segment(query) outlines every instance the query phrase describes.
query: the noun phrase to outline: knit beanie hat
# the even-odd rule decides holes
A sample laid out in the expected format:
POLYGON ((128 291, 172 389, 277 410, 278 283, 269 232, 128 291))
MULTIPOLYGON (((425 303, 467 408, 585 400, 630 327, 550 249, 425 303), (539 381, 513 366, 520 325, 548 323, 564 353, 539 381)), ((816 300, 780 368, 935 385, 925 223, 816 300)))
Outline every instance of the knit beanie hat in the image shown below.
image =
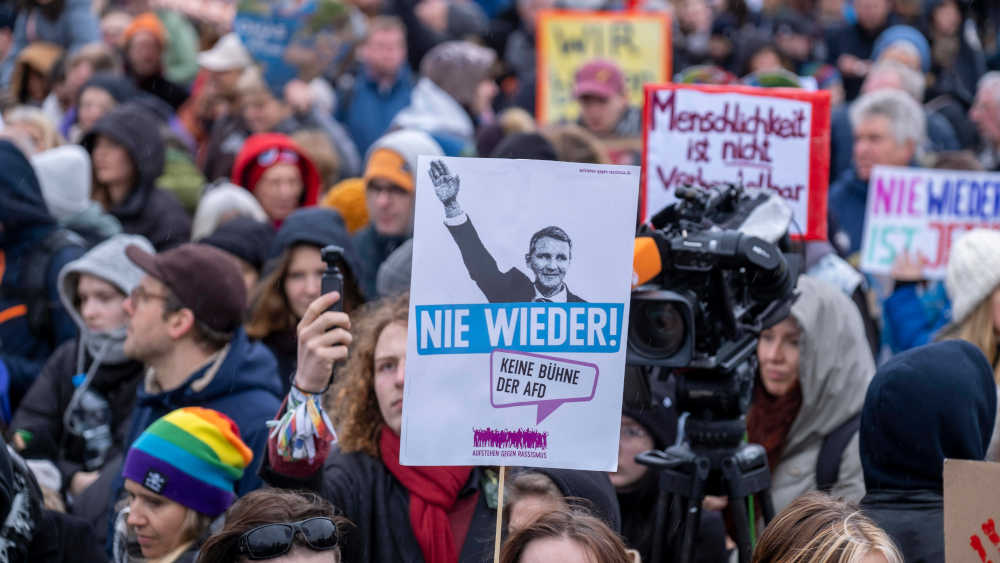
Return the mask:
POLYGON ((415 185, 414 175, 417 168, 417 163, 419 155, 440 156, 444 154, 440 146, 431 136, 424 132, 410 129, 402 129, 385 135, 377 140, 368 151, 364 176, 365 186, 371 179, 384 179, 412 192, 415 185))
POLYGON ((931 61, 931 51, 930 46, 926 38, 920 31, 913 27, 905 25, 894 25, 882 32, 877 38, 874 44, 871 60, 877 61, 883 52, 892 45, 899 42, 903 42, 908 43, 914 47, 919 54, 921 61, 921 70, 926 73, 930 71, 931 61))
POLYGON ((236 499, 234 488, 253 458, 253 453, 242 440, 237 424, 221 412, 199 407, 186 407, 172 412, 157 420, 146 429, 133 444, 128 453, 122 475, 153 492, 210 517, 215 517, 223 513, 236 499))
POLYGON ((275 236, 275 230, 271 224, 245 216, 238 216, 219 225, 214 232, 198 242, 219 248, 243 260, 253 266, 258 272, 263 268, 271 243, 275 236))
POLYGON ((165 46, 167 39, 167 30, 155 13, 151 12, 146 12, 134 18, 131 24, 124 30, 123 37, 127 44, 137 33, 145 31, 153 34, 161 46, 165 46))
POLYGON ((339 182, 330 189, 321 201, 321 205, 338 211, 345 223, 349 233, 353 234, 368 224, 369 220, 366 199, 364 178, 349 178, 339 182))
POLYGON ((1000 285, 1000 232, 987 229, 975 229, 962 236, 951 248, 946 274, 945 285, 948 296, 952 303, 953 323, 960 323, 985 299, 1000 285))
POLYGON ((87 209, 91 202, 90 198, 92 177, 90 156, 84 148, 74 144, 57 147, 37 154, 31 158, 46 205, 53 217, 61 222, 87 209))
POLYGON ((491 49, 466 41, 447 41, 432 48, 421 61, 420 72, 462 105, 468 108, 474 102, 476 90, 480 82, 489 76, 489 71, 497 56, 491 49))
POLYGON ((505 137, 494 150, 490 157, 497 158, 547 160, 554 161, 559 159, 551 143, 544 137, 537 133, 514 133, 505 137))
POLYGON ((267 214, 253 195, 243 188, 226 181, 221 181, 207 187, 203 196, 198 204, 192 224, 191 241, 198 241, 208 236, 215 231, 226 216, 246 216, 265 223, 268 219, 267 214))

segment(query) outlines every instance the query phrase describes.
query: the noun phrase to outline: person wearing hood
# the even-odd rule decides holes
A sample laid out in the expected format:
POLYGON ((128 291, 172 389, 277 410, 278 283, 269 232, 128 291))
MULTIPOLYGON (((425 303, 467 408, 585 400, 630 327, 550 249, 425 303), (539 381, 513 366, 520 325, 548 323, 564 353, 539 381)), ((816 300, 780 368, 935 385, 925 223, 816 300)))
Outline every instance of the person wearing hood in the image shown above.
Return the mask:
POLYGON ((771 473, 771 494, 775 510, 780 511, 799 495, 819 488, 851 501, 858 501, 864 493, 856 433, 856 420, 861 410, 865 389, 876 370, 860 315, 850 299, 835 287, 806 276, 800 276, 796 285, 800 294, 786 319, 762 331, 756 350, 760 366, 747 421, 748 440, 765 448, 771 473), (824 451, 839 441, 840 451, 833 450, 834 457, 824 460, 824 451))
POLYGON ((79 336, 56 349, 17 410, 10 426, 17 437, 16 442, 28 458, 50 460, 56 464, 62 479, 60 490, 77 497, 95 480, 106 462, 122 452, 128 420, 135 402, 136 390, 144 370, 142 363, 125 357, 124 350, 126 315, 122 304, 138 283, 143 274, 125 255, 125 248, 131 244, 152 252, 152 245, 144 238, 132 235, 118 235, 95 247, 82 257, 66 265, 60 273, 59 286, 61 301, 79 328, 79 336))
POLYGON ((514 468, 506 481, 504 511, 509 535, 529 526, 533 521, 546 512, 576 507, 587 511, 604 522, 607 526, 617 533, 621 531, 621 520, 617 500, 607 474, 603 472, 546 468, 514 468))
POLYGON ((389 133, 377 141, 368 152, 364 178, 369 224, 355 234, 353 242, 362 264, 361 281, 362 289, 366 295, 376 295, 376 278, 379 267, 392 252, 412 236, 413 225, 415 178, 418 155, 442 156, 442 149, 426 132, 410 130, 402 130, 389 133))
POLYGON ((308 307, 321 293, 321 279, 326 267, 320 252, 324 246, 335 245, 343 248, 343 259, 338 266, 343 277, 343 311, 350 314, 364 303, 364 295, 359 282, 362 268, 342 220, 334 210, 316 207, 296 211, 289 216, 275 236, 267 255, 265 275, 257 287, 252 299, 246 330, 248 335, 266 345, 276 357, 285 394, 289 391, 292 376, 296 367, 296 327, 308 307))
POLYGON ((155 182, 164 169, 165 145, 159 131, 159 122, 140 107, 127 103, 100 118, 80 143, 92 156, 94 181, 93 198, 121 222, 124 232, 142 235, 151 241, 158 252, 187 242, 191 229, 191 220, 176 197, 168 192, 156 187, 155 182))
POLYGON ((316 205, 320 189, 320 177, 314 164, 296 142, 286 135, 278 133, 259 133, 248 138, 237 156, 232 170, 231 181, 252 193, 276 228, 296 209, 316 205))
POLYGON ((866 94, 853 103, 850 110, 850 119, 854 135, 853 154, 853 166, 840 174, 829 190, 829 209, 841 231, 830 233, 831 240, 846 237, 848 253, 853 254, 859 251, 861 247, 866 210, 869 178, 874 167, 878 165, 899 166, 913 166, 919 149, 923 143, 926 130, 924 113, 920 105, 908 94, 900 90, 888 89, 866 94))
POLYGON ((90 527, 79 519, 64 513, 44 508, 42 492, 28 464, 5 444, 0 444, 0 519, 4 524, 0 529, 0 560, 10 563, 101 563, 108 560, 99 543, 94 540, 90 527))
POLYGON ((997 397, 992 368, 980 350, 965 341, 945 341, 912 349, 895 356, 880 367, 867 391, 862 411, 860 431, 860 453, 867 493, 860 503, 863 512, 890 535, 908 563, 944 562, 943 467, 945 459, 984 460, 993 430, 997 407, 997 397))
POLYGON ((448 156, 458 156, 474 150, 476 126, 493 118, 492 102, 499 90, 489 74, 495 59, 494 51, 467 41, 449 41, 432 48, 423 59, 420 65, 421 77, 413 91, 410 104, 396 115, 390 129, 417 129, 430 134, 448 156))
POLYGON ((17 146, 9 140, 0 140, 0 170, 5 171, 0 178, 0 399, 0 418, 6 421, 42 369, 43 364, 60 344, 76 335, 77 327, 61 303, 58 288, 58 275, 63 266, 84 254, 83 241, 76 237, 68 237, 48 211, 35 173, 29 161, 17 146))
POLYGON ((119 105, 124 103, 135 97, 138 93, 134 86, 125 78, 112 73, 100 73, 94 75, 82 86, 77 94, 74 107, 67 113, 60 131, 72 142, 78 142, 94 125, 103 116, 119 105))
POLYGON ((31 158, 45 202, 52 216, 64 227, 80 235, 87 243, 88 247, 92 247, 105 240, 122 232, 122 226, 116 218, 103 210, 98 202, 91 200, 92 177, 90 157, 86 150, 78 145, 66 145, 38 153, 31 158))
POLYGON ((56 44, 45 42, 37 42, 27 46, 18 54, 11 77, 10 92, 16 103, 39 107, 51 91, 52 87, 50 80, 51 73, 56 64, 64 55, 63 49, 56 44))

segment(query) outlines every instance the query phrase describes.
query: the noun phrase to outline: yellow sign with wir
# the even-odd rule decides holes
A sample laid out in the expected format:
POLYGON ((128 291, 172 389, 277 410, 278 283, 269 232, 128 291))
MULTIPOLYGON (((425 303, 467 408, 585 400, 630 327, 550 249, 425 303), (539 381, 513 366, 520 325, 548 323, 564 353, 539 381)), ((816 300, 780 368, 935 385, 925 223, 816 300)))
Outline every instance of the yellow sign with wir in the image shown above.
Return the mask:
POLYGON ((671 80, 671 48, 669 15, 660 13, 600 12, 569 12, 555 11, 540 13, 537 24, 537 61, 536 112, 539 122, 544 123, 575 121, 579 114, 579 106, 573 96, 574 76, 581 66, 594 59, 604 59, 616 62, 624 75, 629 104, 640 108, 643 103, 643 86, 647 83, 661 83, 671 80))

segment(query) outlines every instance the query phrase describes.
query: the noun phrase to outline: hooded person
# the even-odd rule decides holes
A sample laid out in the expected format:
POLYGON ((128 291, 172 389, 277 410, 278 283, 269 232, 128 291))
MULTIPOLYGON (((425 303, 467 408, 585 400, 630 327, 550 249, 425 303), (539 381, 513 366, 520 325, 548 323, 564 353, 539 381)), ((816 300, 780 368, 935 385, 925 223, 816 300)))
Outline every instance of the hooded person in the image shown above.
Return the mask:
POLYGON ((26 462, 4 444, 0 444, 0 520, 3 524, 0 528, 0 560, 10 563, 99 563, 107 560, 99 543, 95 542, 86 523, 69 515, 44 508, 42 492, 26 462))
POLYGON ((321 293, 321 279, 326 267, 320 252, 325 246, 336 245, 343 249, 343 259, 338 266, 343 277, 343 310, 349 314, 364 302, 364 295, 359 282, 362 267, 340 216, 333 210, 316 207, 299 210, 291 214, 278 231, 268 251, 264 275, 251 302, 247 331, 251 338, 259 340, 271 350, 278 362, 279 371, 286 395, 291 385, 290 376, 295 372, 297 348, 296 327, 308 307, 321 293))
POLYGON ((280 227, 285 218, 298 208, 312 206, 317 203, 321 182, 316 167, 297 143, 286 135, 278 133, 260 133, 249 137, 238 154, 233 166, 231 180, 234 184, 241 186, 253 194, 275 227, 280 227))
POLYGON ((90 248, 102 241, 122 232, 122 227, 117 219, 103 210, 99 204, 91 199, 92 179, 90 157, 86 150, 78 145, 66 145, 38 153, 31 158, 46 205, 52 216, 63 226, 82 236, 90 248))
POLYGON ((861 418, 860 451, 867 493, 861 501, 861 510, 892 537, 907 562, 920 563, 945 561, 943 509, 943 465, 945 459, 983 460, 993 431, 997 400, 993 371, 982 352, 972 344, 962 341, 945 341, 912 349, 895 356, 880 367, 867 391, 861 418))
POLYGON ((748 441, 764 445, 771 470, 771 495, 777 512, 801 494, 818 489, 852 501, 858 501, 864 493, 856 432, 857 421, 864 399, 864 391, 876 370, 860 314, 849 298, 835 287, 807 276, 800 276, 797 283, 799 294, 788 318, 764 330, 756 347, 760 366, 751 406, 747 416, 748 441))
POLYGON ((99 42, 100 38, 98 23, 91 6, 91 0, 65 0, 57 2, 40 0, 29 0, 20 4, 13 32, 13 44, 0 66, 0 81, 5 86, 9 85, 14 64, 22 50, 35 43, 46 42, 57 45, 67 52, 73 53, 87 44, 99 42))
POLYGON ((42 369, 44 363, 58 345, 76 335, 77 327, 59 300, 58 277, 61 268, 84 253, 83 241, 60 228, 47 209, 35 172, 25 155, 9 140, 0 140, 0 167, 4 172, 0 180, 0 296, 0 413, 5 421, 10 420, 10 415, 42 369))
POLYGON ((11 428, 18 435, 26 457, 50 460, 56 464, 61 477, 61 490, 77 496, 93 482, 108 460, 121 453, 139 382, 144 371, 142 363, 127 358, 123 351, 126 319, 123 302, 138 284, 143 272, 125 256, 125 248, 131 244, 152 252, 152 245, 142 237, 131 235, 118 235, 95 247, 82 257, 66 265, 59 274, 59 290, 62 303, 79 328, 79 336, 56 349, 15 413, 11 428))
POLYGON ((146 236, 159 252, 187 242, 191 229, 191 220, 176 197, 166 191, 156 187, 156 180, 164 170, 165 144, 160 134, 158 121, 136 105, 126 104, 104 115, 83 138, 81 144, 92 156, 94 175, 93 198, 121 222, 124 232, 146 236))
POLYGON ((376 278, 379 267, 392 252, 412 236, 413 226, 415 176, 419 155, 442 156, 443 151, 436 141, 425 132, 413 130, 400 130, 385 135, 374 144, 367 155, 364 181, 369 223, 354 235, 353 242, 362 264, 361 282, 365 295, 376 295, 376 278))
POLYGON ((64 54, 63 48, 55 44, 46 42, 36 42, 25 47, 17 56, 11 77, 10 90, 16 103, 36 106, 40 106, 51 90, 50 77, 53 68, 64 54))
POLYGON ((497 94, 497 88, 489 74, 495 59, 494 51, 467 41, 449 41, 440 44, 429 51, 422 60, 419 70, 422 76, 413 91, 410 104, 394 117, 391 128, 418 129, 431 135, 449 156, 458 156, 474 148, 476 126, 483 118, 491 113, 492 98, 497 94))

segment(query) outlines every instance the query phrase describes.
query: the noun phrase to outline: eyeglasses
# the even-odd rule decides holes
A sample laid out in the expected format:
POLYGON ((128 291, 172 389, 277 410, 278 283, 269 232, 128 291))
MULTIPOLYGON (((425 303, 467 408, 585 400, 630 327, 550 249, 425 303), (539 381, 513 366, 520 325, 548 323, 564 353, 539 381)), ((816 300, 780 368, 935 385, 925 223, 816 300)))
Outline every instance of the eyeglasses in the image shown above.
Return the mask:
POLYGON ((278 557, 287 553, 291 550, 296 534, 301 534, 306 546, 316 551, 332 550, 339 545, 339 536, 336 524, 328 517, 313 517, 299 522, 266 524, 252 529, 242 535, 239 541, 239 554, 247 556, 250 560, 264 560, 278 557))
POLYGON ((140 301, 147 301, 151 299, 161 299, 165 300, 169 297, 165 294, 158 294, 147 291, 143 286, 137 285, 131 292, 129 296, 133 302, 140 301))

